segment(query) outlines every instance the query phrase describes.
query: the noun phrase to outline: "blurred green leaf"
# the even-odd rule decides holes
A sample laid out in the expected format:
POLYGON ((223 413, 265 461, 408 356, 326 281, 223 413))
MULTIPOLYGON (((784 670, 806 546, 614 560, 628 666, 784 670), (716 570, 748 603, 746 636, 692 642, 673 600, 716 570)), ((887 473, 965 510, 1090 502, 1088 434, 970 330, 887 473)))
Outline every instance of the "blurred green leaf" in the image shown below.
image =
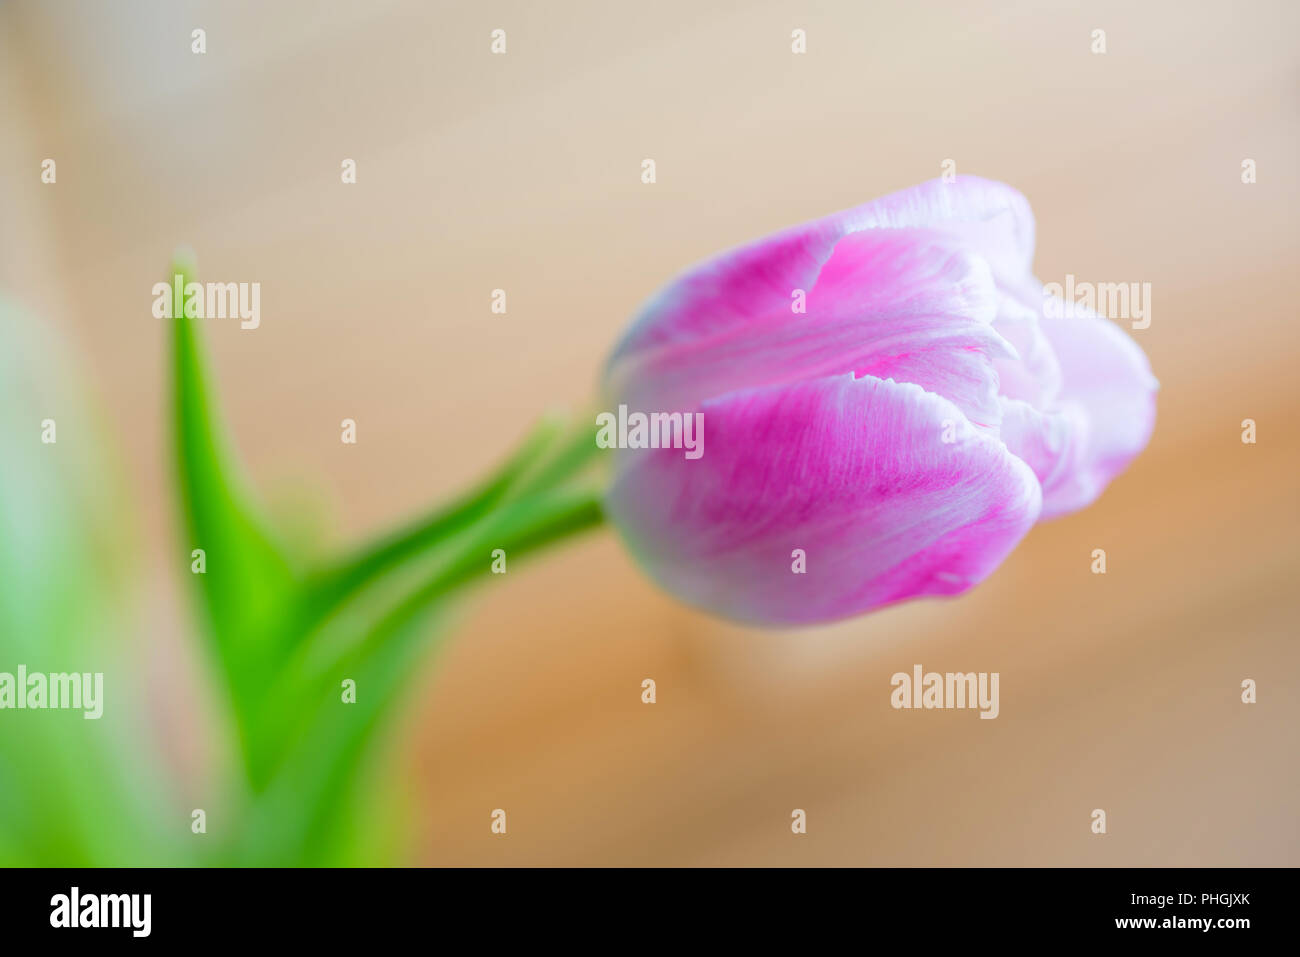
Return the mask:
MULTIPOLYGON (((443 508, 334 562, 310 562, 290 552, 256 503, 226 436, 196 319, 184 319, 183 293, 176 294, 172 324, 173 429, 183 537, 175 570, 192 582, 214 661, 220 666, 242 758, 245 782, 231 781, 222 825, 206 841, 191 841, 186 813, 159 801, 168 788, 150 764, 150 745, 133 708, 112 699, 139 689, 141 668, 121 646, 124 541, 120 491, 104 481, 109 469, 94 456, 87 416, 61 417, 62 439, 70 423, 83 431, 74 444, 41 448, 38 425, 52 407, 70 408, 73 388, 55 388, 21 333, 34 329, 0 300, 0 380, 6 460, 0 479, 0 514, 8 533, 0 539, 0 670, 104 671, 108 702, 103 720, 87 722, 80 712, 6 712, 0 722, 0 863, 93 865, 185 862, 199 855, 224 863, 379 863, 401 840, 394 822, 362 813, 377 806, 371 779, 385 752, 374 747, 379 732, 392 723, 414 675, 433 646, 430 634, 453 594, 487 572, 492 547, 505 547, 513 560, 600 522, 599 496, 591 489, 558 490, 590 454, 590 442, 561 444, 558 423, 547 419, 492 477, 443 508), (355 703, 341 700, 344 678, 356 683, 355 703), (196 548, 204 550, 203 574, 190 574, 196 548)), ((195 272, 184 261, 174 268, 183 289, 195 272)))
POLYGON ((293 860, 310 864, 336 863, 367 842, 356 839, 361 822, 356 808, 367 796, 359 784, 371 780, 376 756, 370 746, 380 730, 391 725, 420 666, 431 648, 430 634, 448 598, 485 572, 494 547, 504 547, 514 562, 553 541, 597 525, 602 520, 599 499, 592 491, 556 492, 512 502, 443 542, 437 567, 394 578, 390 575, 352 610, 329 621, 311 645, 304 645, 288 664, 267 700, 264 721, 281 730, 286 755, 270 785, 252 800, 249 829, 237 856, 243 861, 293 860), (355 703, 343 702, 343 681, 354 682, 355 703), (328 640, 331 632, 341 633, 343 641, 328 640))
POLYGON ((189 857, 187 814, 166 800, 167 787, 152 759, 151 730, 136 703, 145 699, 147 662, 131 648, 127 595, 134 550, 123 515, 123 495, 93 414, 48 327, 37 324, 0 295, 0 564, 0 670, 13 674, 21 664, 31 672, 103 674, 103 715, 90 721, 78 710, 0 710, 0 866, 92 866, 184 863, 189 857), (42 421, 54 419, 56 442, 42 444, 42 421))
MULTIPOLYGON (((430 625, 451 593, 487 571, 492 547, 506 547, 513 560, 548 543, 601 522, 599 496, 589 488, 560 493, 551 488, 580 469, 595 447, 589 438, 557 448, 559 424, 547 419, 493 476, 452 503, 338 561, 321 564, 294 560, 257 508, 226 439, 194 319, 184 319, 183 298, 178 291, 174 303, 174 421, 181 500, 190 547, 206 550, 206 574, 195 576, 207 625, 230 692, 248 777, 244 801, 245 826, 225 848, 226 860, 235 863, 336 863, 356 857, 360 805, 377 731, 393 718, 406 687, 430 647, 430 625), (356 702, 342 701, 343 680, 355 681, 356 702)), ((192 280, 193 270, 183 262, 176 267, 182 287, 192 280)))
POLYGON ((256 720, 261 702, 292 640, 288 621, 297 593, 297 579, 289 557, 276 541, 245 486, 218 411, 197 326, 204 320, 185 317, 183 287, 194 280, 193 264, 179 260, 173 265, 173 354, 174 426, 179 488, 189 549, 177 558, 188 566, 195 549, 204 551, 205 573, 194 575, 207 625, 226 679, 249 777, 255 787, 265 783, 271 772, 275 749, 256 720))

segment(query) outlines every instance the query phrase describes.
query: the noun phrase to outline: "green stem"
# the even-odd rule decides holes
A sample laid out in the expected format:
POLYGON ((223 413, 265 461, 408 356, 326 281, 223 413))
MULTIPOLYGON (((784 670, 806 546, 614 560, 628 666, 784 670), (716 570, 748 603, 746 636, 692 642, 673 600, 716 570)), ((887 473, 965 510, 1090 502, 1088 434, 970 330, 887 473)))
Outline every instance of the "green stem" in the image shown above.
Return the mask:
POLYGON ((428 582, 406 598, 384 617, 358 651, 363 655, 414 619, 435 602, 475 579, 486 576, 490 571, 493 549, 502 549, 509 560, 539 551, 548 546, 601 525, 604 520, 600 494, 592 491, 558 493, 539 499, 528 499, 506 506, 474 535, 456 557, 428 582))
POLYGON ((253 790, 262 792, 295 749, 305 701, 324 700, 342 676, 352 676, 415 652, 420 645, 421 617, 445 597, 491 571, 494 549, 504 549, 511 562, 602 523, 601 493, 595 484, 577 484, 571 478, 595 452, 594 440, 580 456, 575 442, 555 443, 555 423, 546 423, 500 471, 479 489, 410 528, 309 579, 300 597, 273 687, 266 692, 256 725, 265 731, 250 746, 253 790), (372 585, 386 585, 366 592, 363 620, 373 621, 361 636, 349 636, 350 622, 335 630, 325 623, 331 613, 372 585))
POLYGON ((568 439, 557 446, 558 450, 548 457, 533 463, 530 469, 523 473, 508 498, 520 498, 554 488, 580 474, 594 459, 598 450, 589 417, 579 419, 571 429, 568 439))
POLYGON ((306 634, 313 626, 384 573, 421 555, 485 517, 517 487, 521 479, 560 435, 560 425, 557 419, 549 418, 542 421, 518 450, 488 481, 406 528, 391 534, 345 559, 312 573, 306 584, 300 620, 300 634, 306 634))
MULTIPOLYGON (((424 640, 421 624, 440 600, 477 579, 490 575, 493 549, 502 548, 512 561, 599 526, 604 520, 599 492, 591 490, 554 492, 505 504, 477 528, 440 572, 381 618, 361 642, 309 677, 301 673, 288 686, 299 691, 291 700, 324 699, 336 690, 341 676, 358 676, 358 682, 373 690, 377 678, 384 697, 397 695, 424 640)), ((270 853, 272 862, 279 856, 297 859, 321 852, 348 798, 343 794, 368 737, 383 713, 383 704, 360 712, 361 721, 349 720, 334 738, 337 748, 327 756, 297 748, 299 758, 318 770, 310 779, 318 781, 316 789, 305 793, 293 784, 292 768, 286 786, 269 790, 263 785, 256 839, 236 852, 245 854, 270 853)))
MULTIPOLYGON (((320 696, 336 685, 339 676, 356 671, 380 651, 402 641, 405 630, 442 599, 475 580, 490 575, 494 549, 502 548, 511 563, 604 523, 600 494, 593 489, 557 492, 504 505, 470 534, 461 536, 451 556, 434 575, 398 601, 373 624, 364 639, 322 659, 308 643, 301 643, 278 675, 278 685, 267 698, 273 702, 304 700, 304 688, 314 688, 308 697, 320 696)), ((281 719, 264 723, 280 729, 292 715, 281 715, 281 719)))

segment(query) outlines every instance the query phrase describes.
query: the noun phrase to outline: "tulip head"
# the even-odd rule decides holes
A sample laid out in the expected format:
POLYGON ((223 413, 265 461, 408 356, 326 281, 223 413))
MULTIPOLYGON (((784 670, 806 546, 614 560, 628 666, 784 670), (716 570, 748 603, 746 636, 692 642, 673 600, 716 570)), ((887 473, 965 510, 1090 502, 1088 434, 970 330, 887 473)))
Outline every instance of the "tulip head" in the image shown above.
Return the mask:
POLYGON ((959 594, 991 573, 1037 520, 1085 507, 1145 446, 1153 429, 1156 385, 1143 352, 1111 322, 1080 307, 1053 309, 1031 272, 1035 225, 1026 199, 1006 185, 963 176, 952 182, 931 182, 738 248, 685 272, 654 297, 617 345, 606 369, 605 396, 634 413, 696 415, 708 437, 704 453, 691 460, 654 434, 619 451, 605 509, 652 578, 690 604, 735 620, 775 626, 839 619, 914 596, 959 594))

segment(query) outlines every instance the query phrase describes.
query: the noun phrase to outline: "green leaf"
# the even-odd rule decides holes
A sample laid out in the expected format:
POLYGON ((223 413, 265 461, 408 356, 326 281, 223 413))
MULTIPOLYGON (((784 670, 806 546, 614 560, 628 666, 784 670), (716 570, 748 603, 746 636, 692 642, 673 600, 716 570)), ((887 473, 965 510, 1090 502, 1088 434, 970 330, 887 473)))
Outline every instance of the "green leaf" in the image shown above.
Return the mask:
POLYGON ((219 415, 195 319, 184 319, 183 286, 193 280, 192 266, 179 262, 173 324, 174 422, 179 486, 189 549, 204 549, 207 571, 195 578, 209 635, 226 678, 249 784, 242 796, 245 824, 222 849, 222 859, 234 863, 338 863, 357 846, 357 808, 377 732, 393 717, 402 695, 431 646, 430 627, 451 594, 487 572, 493 547, 506 547, 512 560, 602 521, 599 495, 590 489, 560 489, 593 458, 594 445, 588 433, 562 445, 558 423, 547 419, 492 477, 454 502, 336 562, 297 562, 280 542, 242 479, 219 415), (357 702, 342 702, 342 680, 356 681, 357 702))
POLYGON ((66 366, 51 329, 30 319, 0 296, 0 530, 0 670, 13 675, 21 664, 31 673, 103 673, 102 716, 88 721, 81 710, 0 710, 0 866, 166 865, 190 862, 184 811, 169 804, 149 747, 150 727, 135 702, 144 700, 146 667, 131 647, 126 583, 137 552, 123 514, 123 492, 76 371, 66 366), (54 419, 56 442, 42 443, 43 419, 54 419))
POLYGON ((297 578, 289 557, 276 541, 244 484, 217 409, 197 324, 203 320, 185 317, 183 287, 193 280, 193 265, 179 260, 173 266, 173 405, 176 461, 187 547, 176 560, 190 574, 194 551, 202 549, 205 571, 192 576, 201 598, 206 625, 227 682, 249 775, 256 785, 270 774, 268 745, 254 719, 262 699, 292 641, 286 620, 297 596, 297 578))
POLYGON ((488 570, 493 548, 504 548, 512 563, 554 542, 598 526, 603 520, 599 496, 593 490, 554 491, 508 503, 443 546, 444 556, 437 569, 386 605, 375 600, 365 615, 370 624, 357 628, 360 640, 349 643, 339 654, 323 659, 305 647, 286 671, 284 693, 269 696, 282 712, 272 720, 295 743, 278 776, 255 811, 248 852, 321 864, 344 851, 350 813, 362 796, 355 785, 369 776, 359 773, 371 737, 393 717, 410 680, 429 651, 429 625, 449 598, 488 570), (291 687, 316 689, 304 697, 321 703, 294 726, 291 687), (355 681, 356 703, 343 703, 341 692, 343 679, 355 681), (311 746, 322 741, 332 742, 329 748, 311 746))
POLYGON ((448 505, 438 508, 426 517, 387 535, 346 557, 314 570, 306 583, 304 601, 299 610, 298 624, 304 635, 327 615, 378 579, 420 560, 443 545, 446 541, 487 516, 529 476, 560 435, 560 423, 555 417, 544 420, 495 474, 448 505))

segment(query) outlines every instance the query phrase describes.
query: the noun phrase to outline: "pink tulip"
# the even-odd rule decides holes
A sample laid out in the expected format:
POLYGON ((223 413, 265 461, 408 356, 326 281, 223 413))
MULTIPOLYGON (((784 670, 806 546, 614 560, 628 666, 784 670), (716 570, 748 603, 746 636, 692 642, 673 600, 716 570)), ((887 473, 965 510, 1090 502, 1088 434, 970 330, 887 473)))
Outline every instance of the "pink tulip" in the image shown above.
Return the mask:
POLYGON ((677 597, 727 618, 772 626, 834 620, 915 596, 960 594, 991 573, 1037 520, 1085 507, 1145 446, 1153 429, 1156 384, 1142 350, 1113 323, 1094 314, 1049 318, 1040 283, 1031 275, 1035 225, 1026 198, 1006 185, 965 176, 952 183, 930 182, 743 246, 687 271, 654 297, 612 353, 605 383, 609 401, 643 413, 701 412, 706 442, 695 460, 670 447, 620 450, 606 510, 649 575, 677 597))

